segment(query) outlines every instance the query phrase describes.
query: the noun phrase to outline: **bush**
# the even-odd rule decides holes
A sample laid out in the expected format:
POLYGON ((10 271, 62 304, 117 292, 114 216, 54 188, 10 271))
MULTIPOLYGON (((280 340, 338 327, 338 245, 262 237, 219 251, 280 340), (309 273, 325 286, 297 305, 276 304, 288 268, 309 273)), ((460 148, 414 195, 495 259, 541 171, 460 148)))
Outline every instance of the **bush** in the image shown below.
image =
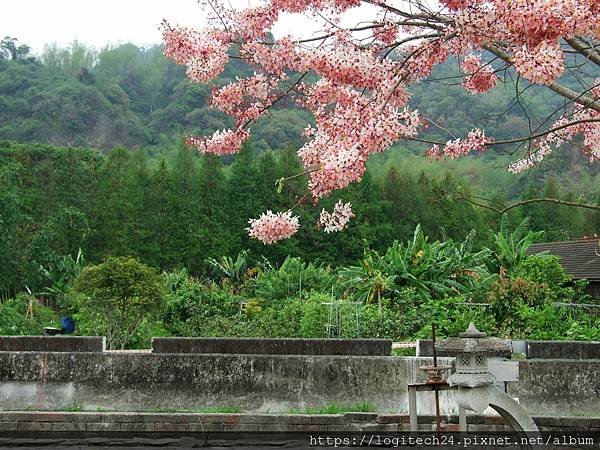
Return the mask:
POLYGON ((0 335, 40 335, 44 333, 44 327, 51 326, 58 327, 58 318, 52 309, 41 305, 34 297, 24 294, 19 294, 13 299, 8 300, 0 305, 0 335), (31 304, 30 314, 28 316, 28 310, 31 304))
POLYGON ((308 296, 312 291, 326 293, 330 291, 334 281, 330 269, 310 263, 306 264, 299 258, 288 257, 280 267, 279 269, 273 269, 260 273, 257 278, 250 283, 246 290, 250 297, 256 298, 260 299, 264 306, 275 304, 285 299, 304 297, 308 296))
POLYGON ((151 268, 130 257, 110 257, 98 265, 87 266, 77 278, 74 285, 75 291, 81 294, 79 308, 79 312, 76 316, 79 322, 79 328, 84 333, 92 333, 106 336, 108 349, 124 349, 138 330, 139 326, 144 320, 160 312, 164 305, 166 291, 164 279, 151 268))
POLYGON ((214 285, 206 286, 193 278, 188 278, 171 291, 167 298, 166 306, 161 318, 166 329, 174 335, 195 336, 205 335, 207 328, 213 327, 215 323, 208 323, 215 317, 229 317, 240 313, 240 303, 244 298, 229 293, 214 285))
POLYGON ((600 319, 589 314, 585 311, 564 307, 559 307, 549 304, 538 307, 530 307, 526 305, 521 305, 518 312, 516 325, 511 331, 511 336, 515 338, 538 340, 598 340, 600 336, 600 319))
POLYGON ((565 272, 559 262, 559 258, 555 256, 534 255, 536 256, 530 256, 520 262, 515 269, 510 275, 511 278, 519 278, 538 283, 547 285, 550 289, 554 289, 563 287, 565 283, 571 281, 572 277, 565 272))
POLYGON ((415 338, 428 339, 432 337, 432 331, 431 324, 436 323, 436 338, 443 338, 455 336, 466 330, 470 322, 474 322, 479 330, 490 334, 494 334, 495 322, 492 313, 486 305, 469 304, 465 304, 465 299, 461 297, 450 297, 437 300, 429 300, 423 304, 419 312, 421 319, 424 324, 416 334, 415 338))
POLYGON ((548 303, 552 294, 547 285, 538 283, 520 278, 512 279, 500 278, 497 282, 492 285, 491 291, 488 296, 488 301, 491 305, 491 312, 493 315, 496 323, 496 327, 501 334, 508 336, 514 331, 522 327, 520 323, 519 311, 522 305, 531 307, 540 306, 548 303))

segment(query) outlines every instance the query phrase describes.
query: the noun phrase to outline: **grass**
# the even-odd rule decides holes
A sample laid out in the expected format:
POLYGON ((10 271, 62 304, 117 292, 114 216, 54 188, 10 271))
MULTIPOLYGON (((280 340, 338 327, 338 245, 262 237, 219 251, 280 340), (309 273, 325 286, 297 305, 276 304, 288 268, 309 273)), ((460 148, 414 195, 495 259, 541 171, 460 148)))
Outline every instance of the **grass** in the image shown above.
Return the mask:
POLYGON ((414 347, 409 347, 407 348, 400 348, 392 349, 392 356, 416 356, 416 348, 414 347))
POLYGON ((73 406, 68 406, 64 408, 63 409, 64 412, 82 412, 83 410, 83 408, 79 405, 71 405, 73 406))
POLYGON ((313 407, 302 409, 292 409, 291 413, 294 414, 325 415, 329 415, 342 414, 350 412, 374 412, 375 408, 370 403, 363 401, 347 406, 341 406, 334 403, 319 408, 313 407))
POLYGON ((195 408, 191 409, 169 408, 154 408, 149 410, 137 411, 140 412, 165 413, 206 413, 204 414, 219 413, 236 414, 242 412, 241 408, 233 406, 224 406, 222 407, 215 407, 195 408))

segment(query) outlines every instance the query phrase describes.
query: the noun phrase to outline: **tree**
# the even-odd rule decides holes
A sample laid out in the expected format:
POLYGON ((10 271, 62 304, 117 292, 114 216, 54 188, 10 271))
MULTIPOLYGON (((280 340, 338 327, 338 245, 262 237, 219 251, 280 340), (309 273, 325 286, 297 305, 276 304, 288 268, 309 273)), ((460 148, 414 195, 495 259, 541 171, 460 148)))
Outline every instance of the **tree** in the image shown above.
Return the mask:
POLYGON ((4 58, 8 58, 13 61, 19 59, 24 58, 28 55, 30 51, 30 47, 24 44, 20 45, 17 44, 18 40, 17 38, 6 36, 0 43, 0 57, 4 58))
MULTIPOLYGON (((583 151, 592 159, 600 158, 600 77, 596 80, 585 73, 587 67, 598 73, 600 54, 596 47, 600 38, 600 10, 596 0, 519 1, 491 0, 442 0, 438 3, 417 1, 397 2, 383 0, 312 0, 308 1, 278 0, 240 10, 226 7, 224 2, 215 0, 206 3, 209 25, 200 31, 163 24, 165 54, 176 63, 187 66, 187 75, 194 82, 207 83, 223 72, 230 57, 243 60, 256 68, 256 73, 216 89, 211 104, 235 119, 234 128, 216 132, 210 138, 192 137, 185 141, 203 153, 234 154, 249 137, 251 125, 278 103, 289 97, 313 114, 316 125, 307 130, 308 141, 298 152, 309 180, 308 191, 314 202, 361 179, 365 172, 368 158, 400 140, 414 140, 434 143, 426 153, 433 158, 455 158, 484 150, 491 145, 528 144, 526 154, 508 168, 515 174, 536 165, 554 148, 583 135, 583 151), (502 79, 516 79, 516 102, 525 110, 523 92, 532 85, 546 86, 567 103, 531 126, 527 136, 495 141, 478 128, 471 130, 466 137, 456 137, 433 117, 422 116, 409 105, 410 96, 408 88, 431 74, 434 67, 450 59, 458 60, 460 73, 454 77, 469 93, 478 94, 490 91, 502 79), (269 33, 282 13, 304 13, 323 18, 327 29, 309 38, 296 40, 287 37, 273 41, 269 33), (418 137, 419 126, 433 124, 454 138, 445 144, 418 137), (358 25, 343 27, 340 14, 364 6, 358 25), (368 21, 364 11, 372 15, 368 21)), ((276 214, 265 214, 251 223, 250 235, 269 243, 288 237, 298 230, 298 218, 289 211, 276 214)))
POLYGON ((14 167, 6 165, 0 169, 0 266, 3 268, 0 271, 0 295, 4 297, 12 296, 17 290, 22 288, 21 281, 21 268, 19 262, 22 258, 17 240, 22 219, 21 200, 16 192, 16 179, 14 167))
POLYGON ((84 326, 97 334, 106 336, 108 349, 124 349, 142 321, 153 314, 160 312, 165 303, 166 288, 164 280, 158 272, 130 257, 109 257, 103 263, 86 267, 76 279, 74 287, 76 291, 82 294, 79 317, 84 320, 84 326))

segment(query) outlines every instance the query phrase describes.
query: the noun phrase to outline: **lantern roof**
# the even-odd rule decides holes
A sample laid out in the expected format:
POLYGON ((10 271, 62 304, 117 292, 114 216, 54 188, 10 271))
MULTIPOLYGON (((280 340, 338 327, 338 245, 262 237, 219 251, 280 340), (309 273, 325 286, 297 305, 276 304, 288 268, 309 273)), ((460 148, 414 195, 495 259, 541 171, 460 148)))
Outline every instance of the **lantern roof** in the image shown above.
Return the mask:
POLYGON ((472 321, 465 332, 459 334, 459 337, 452 337, 438 342, 435 346, 439 356, 457 356, 458 354, 473 353, 485 354, 487 356, 497 356, 510 357, 512 352, 512 348, 509 341, 493 337, 487 337, 486 333, 479 331, 475 326, 472 321))

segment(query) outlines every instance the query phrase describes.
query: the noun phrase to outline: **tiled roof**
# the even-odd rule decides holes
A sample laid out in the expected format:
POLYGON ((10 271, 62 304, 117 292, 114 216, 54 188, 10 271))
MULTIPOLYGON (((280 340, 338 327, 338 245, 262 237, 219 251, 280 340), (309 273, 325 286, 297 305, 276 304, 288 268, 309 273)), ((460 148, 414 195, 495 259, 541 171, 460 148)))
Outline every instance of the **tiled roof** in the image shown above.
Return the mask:
POLYGON ((600 281, 600 239, 596 238, 594 239, 585 239, 570 241, 535 244, 528 249, 527 254, 531 255, 546 251, 551 254, 559 257, 559 260, 565 271, 576 279, 584 278, 593 281, 600 281))

